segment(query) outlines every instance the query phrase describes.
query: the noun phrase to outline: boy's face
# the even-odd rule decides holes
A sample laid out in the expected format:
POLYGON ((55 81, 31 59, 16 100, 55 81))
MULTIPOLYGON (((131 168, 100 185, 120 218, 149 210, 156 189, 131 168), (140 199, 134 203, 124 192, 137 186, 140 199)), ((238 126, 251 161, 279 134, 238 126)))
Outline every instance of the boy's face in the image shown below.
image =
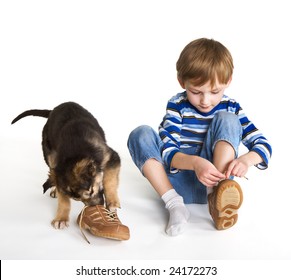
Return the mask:
POLYGON ((179 81, 181 86, 186 90, 187 96, 188 99, 191 104, 201 112, 206 113, 210 112, 216 105, 218 105, 222 98, 224 93, 224 91, 228 86, 230 84, 230 80, 227 84, 221 84, 217 82, 214 87, 211 87, 209 82, 201 86, 197 86, 193 85, 190 80, 183 82, 179 81))

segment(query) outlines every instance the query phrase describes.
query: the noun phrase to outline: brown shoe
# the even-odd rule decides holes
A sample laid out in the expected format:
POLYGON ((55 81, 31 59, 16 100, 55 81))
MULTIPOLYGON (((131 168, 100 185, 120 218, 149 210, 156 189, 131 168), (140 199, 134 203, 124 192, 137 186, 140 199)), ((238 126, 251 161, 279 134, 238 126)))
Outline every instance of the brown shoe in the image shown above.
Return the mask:
POLYGON ((209 211, 215 224, 215 227, 219 230, 227 229, 233 226, 237 222, 238 216, 237 211, 240 207, 242 203, 243 199, 243 194, 241 188, 238 183, 233 180, 227 179, 222 181, 214 188, 213 192, 208 195, 208 201, 209 211))
MULTIPOLYGON (((129 228, 121 223, 118 217, 116 212, 112 212, 107 209, 102 205, 97 205, 93 206, 85 206, 82 211, 77 218, 77 222, 81 230, 82 229, 88 229, 93 235, 106 238, 118 240, 128 240, 130 236, 129 228)), ((90 243, 86 237, 82 231, 82 233, 84 236, 88 243, 90 243)))

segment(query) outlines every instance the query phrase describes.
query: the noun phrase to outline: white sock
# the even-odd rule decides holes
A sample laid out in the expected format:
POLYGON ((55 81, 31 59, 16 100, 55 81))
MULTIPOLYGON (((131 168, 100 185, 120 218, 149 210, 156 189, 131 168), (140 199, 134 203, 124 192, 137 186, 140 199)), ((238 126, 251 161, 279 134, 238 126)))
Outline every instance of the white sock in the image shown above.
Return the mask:
POLYGON ((168 209, 170 215, 168 224, 166 229, 166 233, 171 236, 175 236, 181 234, 184 230, 190 216, 189 210, 186 207, 183 201, 183 198, 173 189, 172 189, 168 191, 161 197, 165 204, 165 208, 168 209))

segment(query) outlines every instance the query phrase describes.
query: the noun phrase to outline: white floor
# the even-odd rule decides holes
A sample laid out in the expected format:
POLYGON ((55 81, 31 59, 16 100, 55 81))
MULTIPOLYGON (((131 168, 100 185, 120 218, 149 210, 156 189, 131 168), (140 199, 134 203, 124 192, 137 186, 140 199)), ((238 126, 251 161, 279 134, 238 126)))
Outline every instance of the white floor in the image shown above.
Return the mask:
MULTIPOLYGON (((259 171, 252 167, 248 175, 249 180, 239 179, 244 191, 244 202, 240 210, 238 223, 231 229, 224 231, 215 231, 206 205, 188 205, 191 212, 191 220, 184 235, 176 237, 170 237, 165 234, 164 230, 168 218, 162 202, 133 164, 126 149, 121 149, 122 167, 119 192, 122 206, 118 213, 120 220, 130 228, 131 236, 130 240, 120 242, 96 237, 86 232, 90 245, 84 240, 75 221, 82 208, 81 202, 72 202, 71 226, 64 230, 56 230, 51 227, 50 222, 54 215, 56 208, 56 200, 42 194, 42 184, 46 178, 47 169, 43 161, 39 142, 35 140, 25 141, 11 139, 1 143, 1 176, 0 219, 1 226, 0 237, 0 258, 13 260, 20 259, 41 259, 45 260, 54 259, 120 259, 227 259, 289 259, 291 255, 291 244, 289 240, 291 232, 288 219, 290 211, 289 204, 290 193, 288 184, 283 184, 278 180, 280 176, 273 167, 265 171, 259 171)), ((16 125, 8 129, 18 130, 16 125)))

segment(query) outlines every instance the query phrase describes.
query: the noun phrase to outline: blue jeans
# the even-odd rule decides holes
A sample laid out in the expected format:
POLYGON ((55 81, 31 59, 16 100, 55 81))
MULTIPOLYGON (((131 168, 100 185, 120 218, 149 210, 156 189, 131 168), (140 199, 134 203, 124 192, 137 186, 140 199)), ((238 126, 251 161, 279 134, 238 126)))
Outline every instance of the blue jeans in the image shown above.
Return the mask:
MULTIPOLYGON (((135 164, 141 172, 145 163, 149 159, 155 159, 164 165, 165 170, 170 181, 175 190, 182 196, 186 204, 194 203, 203 204, 207 203, 207 188, 198 180, 194 171, 190 170, 181 170, 176 173, 171 173, 169 169, 164 162, 161 156, 161 154, 163 143, 157 132, 150 127, 145 125, 142 125, 133 130, 130 134, 128 140, 128 149, 135 164)), ((206 135, 202 148, 198 147, 195 147, 180 149, 180 152, 191 155, 196 155, 213 162, 213 154, 215 146, 218 141, 226 141, 232 146, 235 152, 237 158, 239 145, 241 141, 242 133, 242 128, 237 115, 225 112, 218 112, 212 120, 206 135)))

